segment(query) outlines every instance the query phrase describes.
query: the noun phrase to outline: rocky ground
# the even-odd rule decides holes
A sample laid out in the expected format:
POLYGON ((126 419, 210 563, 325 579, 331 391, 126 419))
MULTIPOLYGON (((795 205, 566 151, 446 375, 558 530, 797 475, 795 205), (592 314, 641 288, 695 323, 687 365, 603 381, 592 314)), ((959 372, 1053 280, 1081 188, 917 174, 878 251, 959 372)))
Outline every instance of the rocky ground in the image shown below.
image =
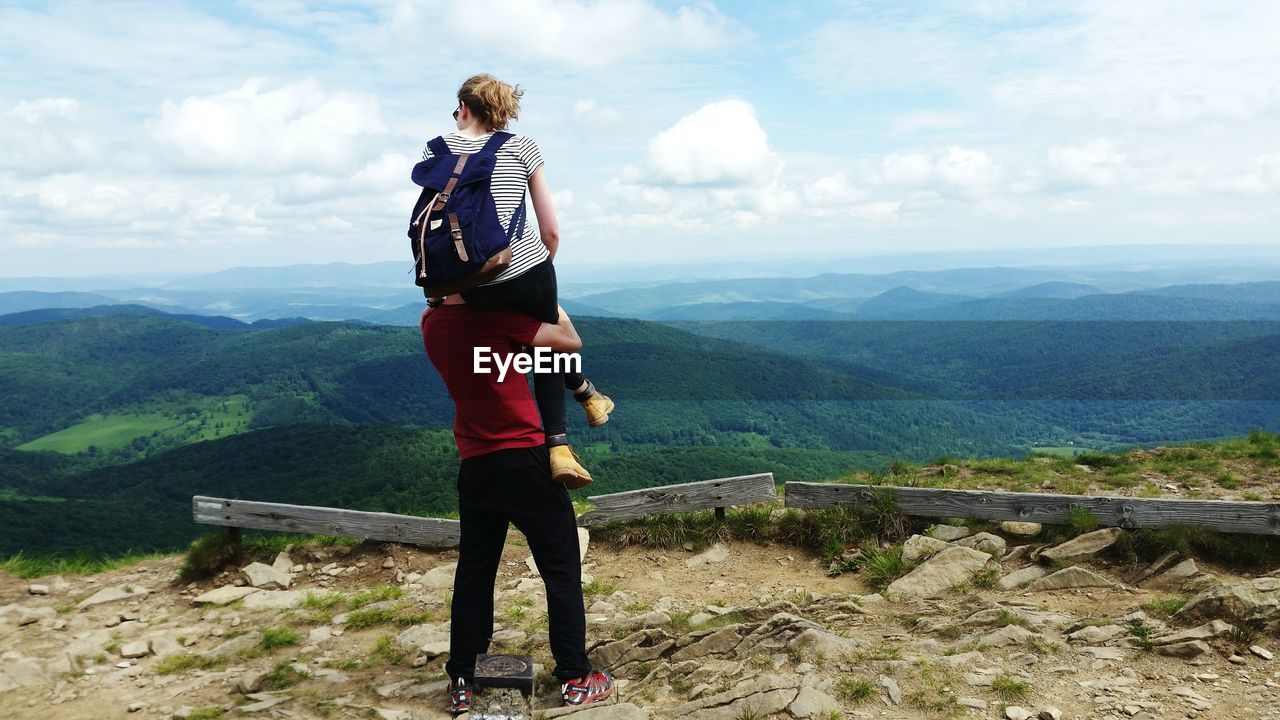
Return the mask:
MULTIPOLYGON (((915 568, 875 594, 857 574, 828 575, 828 563, 794 547, 733 542, 697 551, 591 546, 585 557, 589 636, 594 662, 615 669, 620 697, 605 706, 577 712, 577 720, 652 718, 759 720, 763 718, 1280 718, 1280 639, 1280 576, 1242 577, 1191 558, 1166 555, 1148 567, 1124 568, 1102 559, 1124 530, 1101 530, 1049 547, 1030 535, 1036 528, 1009 524, 982 534, 957 526, 936 526, 903 545, 915 568)), ((96 576, 24 580, 0 574, 0 702, 10 718, 215 717, 446 718, 442 665, 447 647, 448 595, 456 553, 368 543, 355 547, 302 547, 199 584, 175 584, 180 557, 154 561, 96 576)), ((513 531, 498 580, 496 651, 533 654, 539 663, 548 663, 543 592, 522 539, 513 531)), ((558 717, 558 689, 542 670, 533 704, 545 718, 558 717)))

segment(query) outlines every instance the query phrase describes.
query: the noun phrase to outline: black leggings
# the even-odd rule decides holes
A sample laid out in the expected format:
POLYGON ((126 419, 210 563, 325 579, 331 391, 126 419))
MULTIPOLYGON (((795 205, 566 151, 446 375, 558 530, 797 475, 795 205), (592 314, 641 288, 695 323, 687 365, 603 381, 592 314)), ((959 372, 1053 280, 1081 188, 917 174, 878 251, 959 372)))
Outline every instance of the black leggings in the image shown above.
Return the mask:
MULTIPOLYGON (((461 293, 464 301, 479 309, 488 310, 511 308, 547 323, 555 324, 558 320, 558 298, 556 272, 549 258, 513 279, 495 284, 478 287, 461 293)), ((534 394, 542 418, 544 431, 548 438, 565 435, 567 431, 565 389, 573 390, 585 383, 585 376, 580 372, 567 373, 533 373, 534 394)))
POLYGON ((578 534, 573 508, 565 486, 552 480, 546 446, 500 450, 461 461, 458 477, 459 514, 461 535, 451 608, 450 656, 445 669, 451 677, 472 680, 476 655, 488 653, 494 621, 494 583, 510 522, 524 534, 546 589, 549 641, 556 664, 553 673, 562 682, 590 674, 592 667, 585 650, 585 621, 578 534))

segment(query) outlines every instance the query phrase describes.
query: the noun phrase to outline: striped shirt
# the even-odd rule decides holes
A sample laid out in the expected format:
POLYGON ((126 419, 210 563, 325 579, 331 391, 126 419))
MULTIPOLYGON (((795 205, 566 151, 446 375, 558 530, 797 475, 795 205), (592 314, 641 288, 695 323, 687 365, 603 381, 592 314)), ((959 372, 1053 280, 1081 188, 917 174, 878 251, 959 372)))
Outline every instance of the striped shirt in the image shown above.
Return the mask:
MULTIPOLYGON (((515 135, 507 140, 497 152, 495 168, 492 176, 491 189, 500 222, 504 230, 509 230, 512 216, 526 195, 529 178, 544 162, 536 143, 529 137, 515 135)), ((503 282, 519 276, 549 257, 549 252, 538 235, 534 213, 527 211, 523 236, 513 239, 511 244, 512 258, 509 267, 486 285, 503 282)), ((493 133, 489 133, 474 138, 454 132, 442 136, 447 146, 453 154, 474 153, 480 151, 493 133)), ((433 155, 427 147, 423 152, 424 161, 433 155)))

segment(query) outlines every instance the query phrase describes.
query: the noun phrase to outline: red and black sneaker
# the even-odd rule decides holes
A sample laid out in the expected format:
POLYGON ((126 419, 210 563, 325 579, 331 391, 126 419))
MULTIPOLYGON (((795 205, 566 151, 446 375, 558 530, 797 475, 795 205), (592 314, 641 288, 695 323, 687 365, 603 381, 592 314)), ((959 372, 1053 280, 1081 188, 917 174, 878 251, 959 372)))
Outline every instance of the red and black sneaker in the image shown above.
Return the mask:
POLYGON ((472 698, 472 690, 465 680, 461 678, 456 678, 451 681, 448 689, 450 704, 450 712, 457 714, 469 711, 472 698))
POLYGON ((562 686, 562 705, 567 707, 584 705, 607 698, 613 693, 613 681, 608 671, 595 671, 584 677, 567 681, 562 686))

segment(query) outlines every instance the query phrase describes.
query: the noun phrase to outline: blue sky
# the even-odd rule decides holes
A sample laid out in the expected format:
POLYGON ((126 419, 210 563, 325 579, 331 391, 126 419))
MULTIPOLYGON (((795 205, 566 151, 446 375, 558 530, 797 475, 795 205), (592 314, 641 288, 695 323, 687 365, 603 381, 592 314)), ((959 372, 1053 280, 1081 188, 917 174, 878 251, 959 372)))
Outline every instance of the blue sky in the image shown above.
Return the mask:
POLYGON ((523 112, 512 130, 535 137, 543 149, 563 231, 561 264, 652 264, 692 258, 860 255, 890 252, 1134 243, 1276 243, 1280 208, 1280 4, 1272 2, 861 2, 827 3, 528 0, 190 3, 105 1, 3 4, 0 11, 0 275, 200 271, 241 265, 408 260, 403 228, 415 193, 407 175, 425 140, 450 128, 456 88, 472 72, 491 72, 526 89, 523 112))

